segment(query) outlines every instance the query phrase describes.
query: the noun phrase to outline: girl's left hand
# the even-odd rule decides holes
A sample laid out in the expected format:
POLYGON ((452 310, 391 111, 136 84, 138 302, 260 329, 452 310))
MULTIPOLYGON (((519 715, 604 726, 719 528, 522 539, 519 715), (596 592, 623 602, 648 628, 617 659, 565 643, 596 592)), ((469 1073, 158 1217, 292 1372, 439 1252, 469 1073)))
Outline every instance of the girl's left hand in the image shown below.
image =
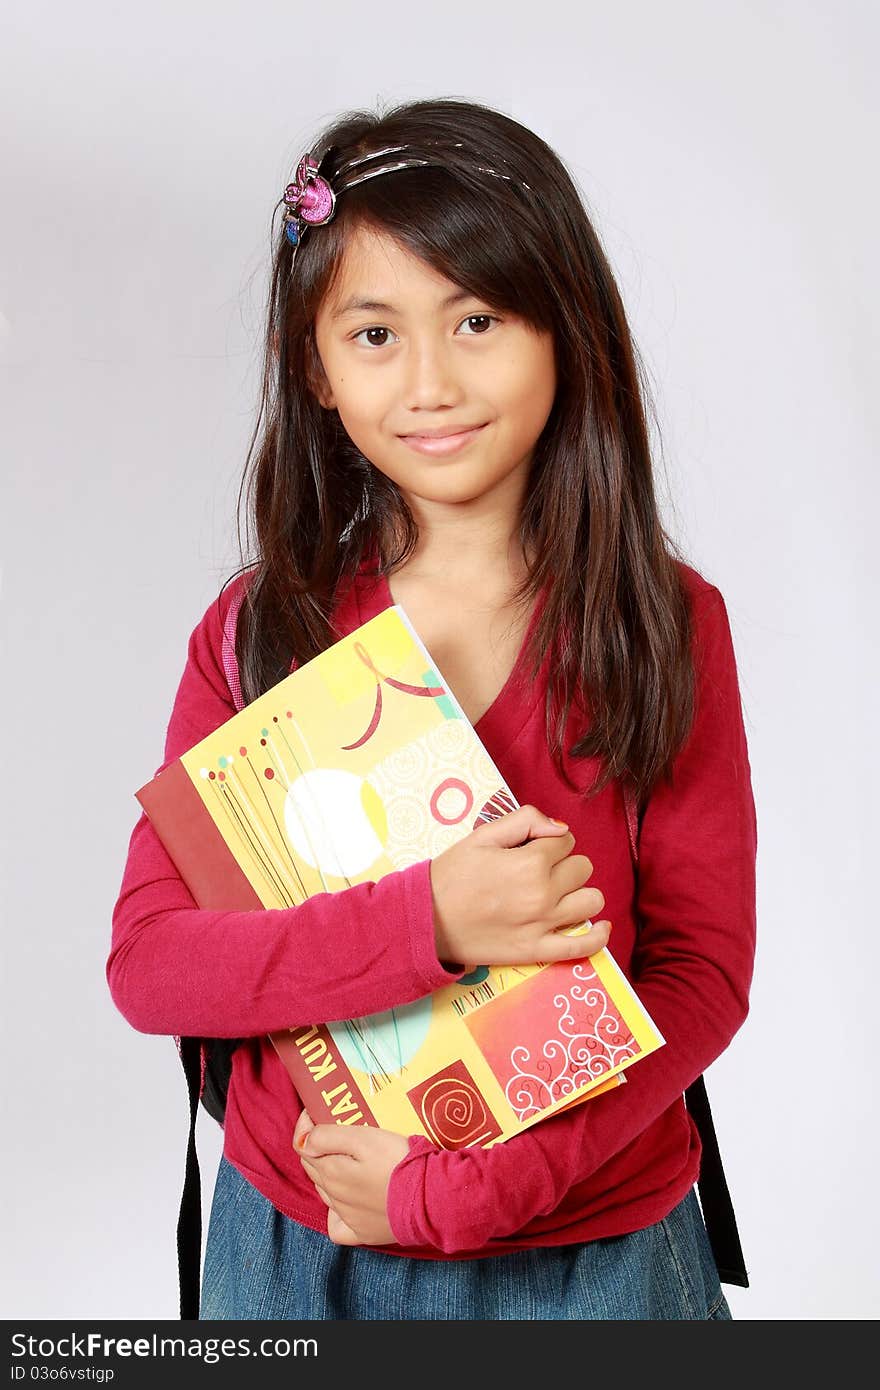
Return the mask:
POLYGON ((304 1109, 294 1130, 293 1145, 302 1162, 304 1170, 328 1208, 328 1236, 336 1245, 378 1245, 394 1243, 394 1236, 387 1218, 387 1194, 392 1171, 409 1150, 407 1138, 399 1134, 369 1126, 315 1125, 304 1109))

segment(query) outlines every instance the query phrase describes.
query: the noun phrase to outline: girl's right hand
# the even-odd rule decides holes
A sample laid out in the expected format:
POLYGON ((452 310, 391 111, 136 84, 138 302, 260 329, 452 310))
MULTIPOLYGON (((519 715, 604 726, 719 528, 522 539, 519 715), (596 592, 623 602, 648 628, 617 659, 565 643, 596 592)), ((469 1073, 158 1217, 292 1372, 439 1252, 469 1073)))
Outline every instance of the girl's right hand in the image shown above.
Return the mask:
POLYGON ((576 840, 568 829, 530 805, 526 805, 480 826, 430 862, 437 957, 442 962, 466 963, 467 970, 478 964, 508 965, 576 959, 591 955, 607 944, 612 924, 599 921, 582 935, 565 935, 561 929, 579 926, 602 910, 606 902, 600 890, 583 886, 593 873, 593 865, 586 856, 570 854, 576 840))

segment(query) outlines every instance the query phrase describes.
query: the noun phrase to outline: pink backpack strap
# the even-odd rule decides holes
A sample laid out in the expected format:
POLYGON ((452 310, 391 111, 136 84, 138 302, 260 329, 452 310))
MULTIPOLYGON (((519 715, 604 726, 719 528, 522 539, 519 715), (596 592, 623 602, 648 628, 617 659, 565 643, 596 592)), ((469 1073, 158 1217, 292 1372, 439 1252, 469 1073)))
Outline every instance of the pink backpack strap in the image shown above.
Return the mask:
POLYGON ((243 580, 234 589, 223 627, 221 656, 223 667, 236 710, 241 710, 244 704, 235 650, 235 640, 237 621, 245 591, 245 585, 243 580))
MULTIPOLYGON (((245 594, 246 585, 251 575, 240 576, 233 592, 229 607, 224 621, 221 648, 221 656, 223 668, 236 710, 240 712, 245 703, 242 692, 235 647, 237 620, 245 594)), ((291 666, 291 670, 295 668, 295 660, 291 666)))
MULTIPOLYGON (((200 1072, 198 1098, 199 1100, 204 1092, 207 1063, 207 1050, 204 1042, 200 1042, 200 1072)), ((183 1062, 183 1041, 182 1037, 178 1035, 174 1035, 173 1039, 179 1056, 183 1062)))
POLYGON ((625 784, 623 790, 623 796, 625 813, 632 857, 634 865, 638 865, 638 842, 639 824, 637 808, 634 797, 625 784))

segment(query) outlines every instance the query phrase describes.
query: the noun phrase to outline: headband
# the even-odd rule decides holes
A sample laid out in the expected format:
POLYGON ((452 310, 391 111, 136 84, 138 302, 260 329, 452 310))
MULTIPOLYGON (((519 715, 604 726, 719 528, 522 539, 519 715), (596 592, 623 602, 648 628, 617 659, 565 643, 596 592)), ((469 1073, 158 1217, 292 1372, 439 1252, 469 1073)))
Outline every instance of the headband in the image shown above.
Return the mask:
MULTIPOLYGON (((442 158, 425 158, 405 153, 415 147, 405 144, 387 147, 343 161, 333 178, 334 188, 327 178, 319 174, 319 168, 332 150, 327 148, 317 159, 310 151, 304 154, 298 163, 294 179, 286 188, 283 196, 285 233, 294 250, 294 258, 303 234, 308 227, 326 224, 334 215, 337 195, 369 179, 406 168, 429 166, 448 167, 447 161, 442 158), (388 156, 404 153, 405 158, 382 163, 388 156)), ((476 165, 477 171, 519 184, 531 194, 530 185, 487 166, 476 165)), ((452 148, 462 148, 462 142, 455 142, 452 148)))

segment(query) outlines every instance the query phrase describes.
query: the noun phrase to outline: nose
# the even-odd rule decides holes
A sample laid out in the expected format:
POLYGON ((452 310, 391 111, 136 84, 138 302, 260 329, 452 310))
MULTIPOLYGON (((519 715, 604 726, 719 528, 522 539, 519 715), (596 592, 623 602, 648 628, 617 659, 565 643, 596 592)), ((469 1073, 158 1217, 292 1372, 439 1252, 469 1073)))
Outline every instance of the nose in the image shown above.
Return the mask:
POLYGON ((451 347, 439 337, 432 335, 419 335, 410 339, 405 359, 404 376, 404 404, 407 409, 433 411, 445 406, 457 406, 463 398, 463 386, 455 369, 451 347))

